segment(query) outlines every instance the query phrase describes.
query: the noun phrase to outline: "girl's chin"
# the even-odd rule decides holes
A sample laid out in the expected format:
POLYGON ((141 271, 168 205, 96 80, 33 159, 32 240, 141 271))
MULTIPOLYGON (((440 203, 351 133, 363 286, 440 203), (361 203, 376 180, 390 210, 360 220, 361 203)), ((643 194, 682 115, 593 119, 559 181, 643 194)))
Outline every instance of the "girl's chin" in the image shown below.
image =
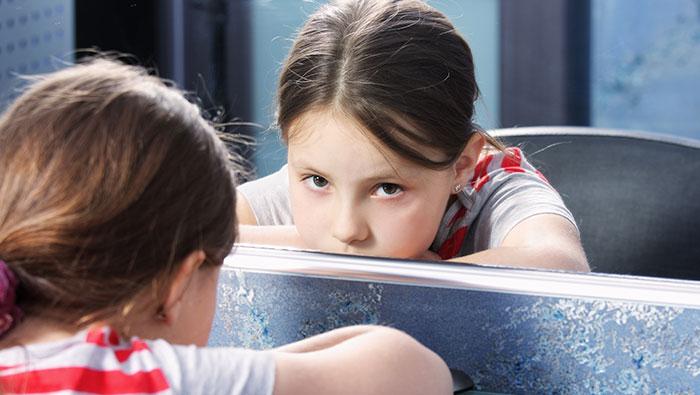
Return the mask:
MULTIPOLYGON (((340 246, 336 245, 330 246, 310 245, 309 249, 322 252, 340 254, 360 256, 385 258, 402 259, 432 259, 432 256, 426 256, 426 252, 417 252, 413 249, 408 249, 397 251, 386 251, 384 250, 380 251, 368 249, 354 248, 351 246, 340 246)), ((308 246, 311 243, 307 243, 308 246)))

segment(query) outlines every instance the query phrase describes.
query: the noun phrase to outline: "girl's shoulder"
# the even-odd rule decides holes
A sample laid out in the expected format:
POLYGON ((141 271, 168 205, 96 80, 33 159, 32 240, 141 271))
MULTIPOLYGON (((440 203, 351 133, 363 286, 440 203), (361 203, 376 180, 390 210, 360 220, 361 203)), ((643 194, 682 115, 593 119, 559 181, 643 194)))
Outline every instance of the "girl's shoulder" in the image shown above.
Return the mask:
POLYGON ((470 192, 481 192, 483 188, 493 189, 497 187, 502 183, 512 179, 511 175, 516 175, 530 176, 534 181, 549 185, 548 181, 542 173, 530 163, 521 149, 517 147, 508 147, 502 150, 488 145, 482 152, 477 163, 474 168, 472 176, 469 184, 470 192))
POLYGON ((123 340, 116 331, 108 327, 97 327, 78 332, 72 337, 57 341, 16 346, 0 350, 0 383, 4 391, 12 393, 15 389, 32 393, 67 391, 107 393, 123 393, 127 392, 142 393, 155 393, 169 389, 169 384, 147 342, 137 338, 123 340))
POLYGON ((232 394, 258 393, 271 395, 275 374, 274 353, 231 348, 206 348, 171 344, 163 340, 124 339, 110 327, 99 327, 79 332, 73 336, 56 342, 32 344, 7 348, 0 351, 0 387, 6 392, 38 393, 66 391, 85 393, 174 393, 205 394, 217 392, 224 388, 232 388, 232 394))

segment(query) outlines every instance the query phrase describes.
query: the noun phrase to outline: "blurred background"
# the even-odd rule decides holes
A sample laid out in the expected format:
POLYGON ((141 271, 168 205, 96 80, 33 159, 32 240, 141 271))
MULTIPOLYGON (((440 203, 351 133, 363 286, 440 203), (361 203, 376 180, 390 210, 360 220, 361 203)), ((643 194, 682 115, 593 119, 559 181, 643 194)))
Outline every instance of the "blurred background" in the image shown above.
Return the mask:
MULTIPOLYGON (((436 0, 428 2, 449 16, 473 49, 482 96, 477 108, 477 122, 487 129, 518 126, 571 125, 640 130, 700 139, 700 0, 436 0)), ((22 87, 20 76, 48 72, 70 64, 82 56, 82 48, 133 54, 131 61, 152 68, 161 76, 196 94, 206 110, 223 120, 244 122, 231 130, 252 136, 257 144, 245 152, 260 177, 274 171, 286 161, 286 154, 274 128, 274 96, 278 71, 298 27, 324 1, 264 0, 0 0, 0 110, 4 109, 22 87)))

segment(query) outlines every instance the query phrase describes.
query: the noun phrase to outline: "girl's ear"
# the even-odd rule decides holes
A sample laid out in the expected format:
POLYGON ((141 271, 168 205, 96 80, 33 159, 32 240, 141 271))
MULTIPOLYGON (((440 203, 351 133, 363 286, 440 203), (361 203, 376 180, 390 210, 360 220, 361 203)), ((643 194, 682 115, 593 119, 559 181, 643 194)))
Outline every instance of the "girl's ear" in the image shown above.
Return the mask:
POLYGON ((473 170, 479 159, 481 153, 485 144, 485 138, 480 132, 474 132, 470 137, 467 144, 453 166, 454 166, 455 176, 455 187, 459 187, 452 190, 455 192, 466 186, 469 181, 473 170))
POLYGON ((201 250, 196 250, 185 257, 179 267, 174 274, 170 283, 166 286, 165 297, 156 314, 156 319, 161 322, 170 325, 176 322, 179 316, 182 298, 186 291, 193 277, 193 274, 199 269, 206 259, 206 254, 201 250))

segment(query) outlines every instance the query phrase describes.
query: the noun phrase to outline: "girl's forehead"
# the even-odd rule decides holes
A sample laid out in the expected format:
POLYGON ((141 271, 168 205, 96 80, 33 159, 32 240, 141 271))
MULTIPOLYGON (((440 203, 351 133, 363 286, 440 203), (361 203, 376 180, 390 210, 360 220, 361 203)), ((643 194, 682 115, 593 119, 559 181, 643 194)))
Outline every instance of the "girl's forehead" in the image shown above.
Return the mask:
MULTIPOLYGON (((290 126, 288 133, 288 145, 297 145, 312 144, 323 137, 321 134, 340 134, 337 137, 363 141, 370 139, 375 140, 370 131, 365 128, 361 123, 351 116, 340 110, 323 108, 307 111, 297 118, 290 126)), ((379 144, 379 141, 372 141, 372 143, 379 144)))
MULTIPOLYGON (((322 107, 305 112, 292 123, 287 132, 287 143, 290 149, 308 145, 315 145, 331 138, 349 145, 357 144, 361 145, 368 144, 380 151, 384 157, 397 166, 403 166, 409 163, 414 163, 409 159, 399 154, 396 149, 377 138, 374 133, 365 127, 363 123, 342 109, 334 107, 322 107)), ((436 149, 418 145, 407 135, 398 131, 392 136, 406 146, 411 146, 427 158, 438 161, 444 160, 445 154, 436 149)), ((421 135, 409 121, 395 113, 392 118, 396 124, 405 130, 411 130, 413 134, 421 135)))
POLYGON ((341 156, 354 153, 365 160, 369 160, 392 163, 397 161, 398 157, 385 147, 367 130, 355 120, 345 115, 332 112, 307 112, 294 123, 291 128, 288 141, 288 150, 290 157, 304 156, 308 159, 324 157, 340 159, 341 156))

